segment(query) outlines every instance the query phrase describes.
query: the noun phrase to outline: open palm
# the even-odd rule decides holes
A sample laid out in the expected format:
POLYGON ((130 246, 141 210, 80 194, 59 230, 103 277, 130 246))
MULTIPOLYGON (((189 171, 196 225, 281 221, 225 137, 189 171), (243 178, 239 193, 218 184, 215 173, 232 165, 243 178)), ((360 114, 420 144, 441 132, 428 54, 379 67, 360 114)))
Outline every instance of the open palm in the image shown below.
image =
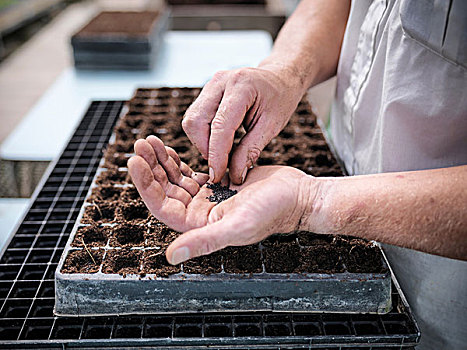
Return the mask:
MULTIPOLYGON (((169 262, 184 260, 192 257, 210 253, 229 245, 243 245, 255 243, 274 233, 289 232, 297 228, 303 209, 297 202, 301 179, 307 177, 302 171, 289 167, 275 166, 255 167, 249 174, 245 182, 239 186, 233 185, 229 188, 239 191, 237 195, 221 203, 210 202, 208 198, 213 192, 205 185, 210 177, 206 174, 193 172, 186 164, 182 162, 174 150, 165 146, 161 140, 153 135, 146 139, 138 140, 135 144, 136 155, 128 161, 129 171, 135 185, 148 208, 155 217, 177 231, 186 232, 175 240, 166 252, 169 262), (182 258, 173 258, 172 253, 179 248, 184 248, 182 258)), ((228 176, 224 176, 224 185, 228 185, 228 176)))

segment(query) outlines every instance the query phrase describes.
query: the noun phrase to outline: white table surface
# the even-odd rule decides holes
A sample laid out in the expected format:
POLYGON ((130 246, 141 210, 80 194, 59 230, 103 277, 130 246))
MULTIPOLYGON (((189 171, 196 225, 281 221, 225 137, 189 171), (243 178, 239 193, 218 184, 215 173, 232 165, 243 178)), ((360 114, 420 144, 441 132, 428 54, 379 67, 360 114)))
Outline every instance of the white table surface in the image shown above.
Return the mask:
POLYGON ((29 112, 18 126, 0 146, 0 158, 11 160, 42 160, 49 161, 58 157, 87 108, 91 100, 128 100, 136 87, 179 86, 203 86, 216 71, 256 65, 269 54, 272 46, 272 40, 268 32, 258 31, 181 32, 167 32, 154 69, 150 71, 79 71, 72 68, 66 69, 29 112))
POLYGON ((15 228, 17 223, 23 216, 29 205, 30 199, 20 198, 1 198, 0 201, 0 252, 4 245, 15 228))

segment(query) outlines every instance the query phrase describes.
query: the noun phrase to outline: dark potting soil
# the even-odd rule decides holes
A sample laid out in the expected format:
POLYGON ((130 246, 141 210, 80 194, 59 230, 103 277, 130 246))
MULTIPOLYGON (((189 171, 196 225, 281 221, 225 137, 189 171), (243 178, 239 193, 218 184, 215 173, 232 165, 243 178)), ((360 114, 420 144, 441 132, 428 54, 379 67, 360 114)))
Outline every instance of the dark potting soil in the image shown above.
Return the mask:
POLYGON ((104 184, 115 185, 113 184, 118 184, 131 183, 131 180, 127 171, 120 171, 117 169, 113 168, 103 172, 99 174, 96 180, 96 183, 100 185, 104 184))
POLYGON ((296 243, 297 238, 297 234, 291 233, 293 234, 275 234, 270 236, 261 242, 263 246, 269 246, 276 245, 284 243, 296 243))
POLYGON ((123 221, 138 221, 145 220, 149 217, 149 212, 146 206, 142 200, 132 200, 128 202, 122 201, 119 204, 117 216, 123 221))
POLYGON ((222 270, 222 256, 218 251, 209 255, 195 258, 188 261, 183 264, 183 272, 191 274, 200 274, 209 275, 215 273, 220 273, 222 270))
POLYGON ((237 193, 237 192, 238 191, 229 189, 227 186, 224 186, 218 183, 215 184, 211 183, 207 183, 207 188, 211 189, 213 194, 205 198, 207 198, 211 202, 215 202, 219 203, 231 197, 237 193))
POLYGON ((124 189, 122 193, 122 197, 121 197, 123 201, 127 201, 140 200, 141 202, 141 197, 135 187, 128 187, 124 189))
POLYGON ((164 277, 181 272, 181 268, 180 265, 170 265, 167 261, 165 255, 165 250, 160 250, 158 251, 146 251, 144 257, 142 273, 145 274, 156 274, 157 277, 164 277))
POLYGON ((93 273, 97 273, 101 264, 103 255, 103 251, 100 251, 88 249, 81 249, 83 250, 70 251, 64 262, 63 266, 61 270, 62 273, 84 273, 88 274, 93 273))
POLYGON ((155 222, 150 225, 149 232, 146 233, 146 247, 160 247, 165 248, 169 246, 171 242, 173 242, 180 234, 180 233, 171 229, 161 222, 155 219, 155 222))
POLYGON ((300 266, 300 257, 301 253, 300 248, 297 243, 280 243, 276 244, 273 244, 267 247, 263 250, 264 262, 266 272, 271 273, 291 273, 295 272, 300 266))
POLYGON ((95 201, 91 205, 87 206, 83 214, 82 223, 90 224, 95 223, 109 223, 115 220, 115 213, 117 205, 114 201, 95 201))
POLYGON ((142 255, 142 251, 138 250, 132 250, 128 248, 124 248, 120 250, 108 251, 103 263, 103 268, 102 272, 108 274, 119 274, 125 276, 128 274, 136 274, 140 272, 140 267, 142 255))
POLYGON ((78 227, 75 237, 71 245, 73 247, 104 247, 108 241, 109 233, 109 229, 106 227, 101 227, 95 224, 88 226, 78 227))
POLYGON ((154 11, 136 12, 132 11, 124 12, 115 12, 105 11, 107 12, 102 12, 94 18, 75 35, 78 36, 99 36, 103 35, 110 36, 146 36, 150 33, 159 14, 158 12, 154 11))
POLYGON ((124 189, 120 188, 114 186, 110 184, 102 184, 98 186, 99 187, 93 189, 91 195, 87 201, 91 203, 101 201, 103 200, 110 201, 118 200, 120 197, 123 190, 124 189))
POLYGON ((135 246, 143 246, 145 239, 145 233, 147 230, 147 226, 131 224, 123 222, 111 228, 111 237, 109 242, 110 246, 117 247, 126 246, 130 247, 135 246))
POLYGON ((123 168, 127 167, 127 163, 129 158, 125 153, 121 153, 115 152, 117 153, 110 153, 105 156, 104 168, 109 168, 109 169, 117 167, 118 168, 123 168))
POLYGON ((317 273, 324 273, 328 274, 345 272, 342 263, 339 250, 334 247, 328 245, 326 246, 319 245, 317 246, 311 246, 302 248, 300 254, 300 268, 302 272, 317 273))
POLYGON ((347 271, 354 273, 360 272, 377 273, 385 273, 387 270, 382 264, 381 254, 378 248, 374 246, 369 242, 366 242, 360 239, 354 239, 350 240, 350 248, 340 250, 342 259, 347 271))
POLYGON ((301 246, 307 246, 324 245, 328 245, 332 243, 335 237, 335 236, 331 235, 327 235, 317 234, 309 232, 299 232, 298 234, 297 232, 298 241, 301 246))
POLYGON ((227 273, 237 273, 241 274, 256 273, 261 273, 263 269, 261 261, 261 253, 258 245, 249 245, 251 246, 239 247, 227 247, 221 251, 224 258, 224 271, 227 273))

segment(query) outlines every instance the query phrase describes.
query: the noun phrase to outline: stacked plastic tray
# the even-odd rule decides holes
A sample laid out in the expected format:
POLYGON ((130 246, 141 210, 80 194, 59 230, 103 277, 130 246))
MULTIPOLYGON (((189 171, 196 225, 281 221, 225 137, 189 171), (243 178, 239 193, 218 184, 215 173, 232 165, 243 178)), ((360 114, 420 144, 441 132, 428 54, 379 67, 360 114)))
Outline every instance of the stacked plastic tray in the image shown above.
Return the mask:
POLYGON ((148 70, 154 65, 164 34, 168 27, 169 11, 121 12, 112 12, 106 11, 99 14, 71 38, 75 67, 80 69, 139 70, 148 70))

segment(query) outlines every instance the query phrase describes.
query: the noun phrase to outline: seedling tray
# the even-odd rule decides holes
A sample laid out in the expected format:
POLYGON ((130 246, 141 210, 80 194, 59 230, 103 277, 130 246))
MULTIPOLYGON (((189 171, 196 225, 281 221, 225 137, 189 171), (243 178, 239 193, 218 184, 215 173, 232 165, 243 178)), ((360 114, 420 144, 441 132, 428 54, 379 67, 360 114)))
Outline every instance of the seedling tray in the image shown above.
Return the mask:
POLYGON ((200 314, 177 314, 132 316, 58 317, 53 315, 55 286, 54 275, 57 265, 85 198, 101 157, 102 146, 107 143, 113 126, 121 110, 122 101, 97 101, 92 103, 62 154, 51 166, 32 198, 30 208, 0 255, 0 348, 72 348, 160 347, 171 348, 189 347, 193 349, 222 348, 275 349, 284 348, 327 349, 331 348, 360 349, 413 349, 420 339, 420 333, 409 306, 393 276, 392 307, 388 314, 326 314, 257 312, 239 313, 234 311, 221 313, 200 314))
POLYGON ((150 69, 155 61, 159 47, 163 39, 163 35, 167 29, 169 20, 169 12, 165 10, 160 12, 151 11, 139 12, 102 12, 71 37, 75 67, 81 69, 114 69, 143 70, 150 69))
MULTIPOLYGON (((370 313, 386 313, 390 310, 391 282, 388 266, 378 246, 360 239, 315 235, 304 233, 274 237, 253 246, 232 248, 176 266, 169 265, 165 258, 165 248, 180 234, 167 227, 149 214, 127 174, 126 163, 135 139, 156 132, 197 170, 205 165, 180 128, 181 117, 200 89, 139 89, 129 103, 125 114, 118 123, 70 237, 56 273, 56 315, 101 315, 199 311, 208 312, 233 310, 240 311, 260 310, 277 311, 370 313)), ((306 119, 315 121, 308 103, 303 100, 295 115, 296 122, 304 124, 302 128, 292 123, 295 133, 302 131, 302 138, 309 138, 309 154, 329 172, 340 172, 316 125, 310 126, 306 119)), ((295 147, 290 131, 285 130, 271 145, 277 151, 265 150, 262 161, 274 162, 277 157, 288 163, 292 157, 297 163, 297 151, 289 149, 287 154, 277 152, 280 147, 295 147)), ((315 169, 309 163, 308 169, 315 169)))

